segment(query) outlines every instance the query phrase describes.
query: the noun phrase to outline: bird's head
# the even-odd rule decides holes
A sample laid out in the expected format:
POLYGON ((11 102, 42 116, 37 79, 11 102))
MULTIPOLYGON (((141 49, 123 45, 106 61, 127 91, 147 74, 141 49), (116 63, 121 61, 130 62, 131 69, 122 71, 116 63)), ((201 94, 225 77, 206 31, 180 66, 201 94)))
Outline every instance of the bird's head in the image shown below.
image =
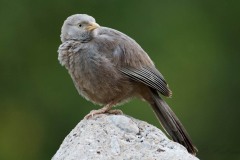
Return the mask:
POLYGON ((84 14, 76 14, 69 17, 65 20, 61 30, 61 41, 64 42, 68 40, 75 40, 83 42, 87 42, 91 40, 93 36, 93 32, 96 28, 100 27, 96 22, 94 18, 88 15, 84 14))

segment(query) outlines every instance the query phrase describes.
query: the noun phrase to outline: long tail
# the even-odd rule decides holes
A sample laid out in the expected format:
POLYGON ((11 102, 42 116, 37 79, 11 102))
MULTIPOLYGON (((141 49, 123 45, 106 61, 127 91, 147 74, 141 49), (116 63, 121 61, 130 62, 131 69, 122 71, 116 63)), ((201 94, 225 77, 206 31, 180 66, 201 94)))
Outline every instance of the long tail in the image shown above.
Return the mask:
POLYGON ((166 132, 170 135, 175 142, 177 142, 185 147, 188 151, 190 153, 194 155, 196 155, 197 149, 193 144, 187 132, 177 117, 165 101, 160 97, 156 91, 152 90, 153 103, 151 103, 151 105, 154 111, 160 122, 164 128, 166 132))

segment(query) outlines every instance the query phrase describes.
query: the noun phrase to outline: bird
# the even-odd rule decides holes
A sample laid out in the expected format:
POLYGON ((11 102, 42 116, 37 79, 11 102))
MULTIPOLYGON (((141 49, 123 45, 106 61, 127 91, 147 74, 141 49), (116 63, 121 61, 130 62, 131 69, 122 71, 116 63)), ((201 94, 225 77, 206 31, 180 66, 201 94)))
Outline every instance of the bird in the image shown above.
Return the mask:
POLYGON ((185 128, 172 110, 165 101, 161 98, 160 94, 167 97, 171 97, 172 93, 164 77, 158 70, 149 56, 135 40, 123 33, 117 30, 99 25, 92 16, 85 14, 75 14, 70 16, 65 20, 61 29, 61 34, 60 36, 62 44, 58 47, 58 59, 61 65, 67 69, 79 94, 87 100, 97 105, 104 106, 100 109, 91 111, 85 118, 87 119, 97 114, 106 113, 112 113, 121 114, 121 110, 111 110, 114 106, 122 104, 136 97, 141 99, 149 103, 160 123, 169 136, 176 142, 184 146, 191 154, 196 155, 197 149, 192 142, 185 128))

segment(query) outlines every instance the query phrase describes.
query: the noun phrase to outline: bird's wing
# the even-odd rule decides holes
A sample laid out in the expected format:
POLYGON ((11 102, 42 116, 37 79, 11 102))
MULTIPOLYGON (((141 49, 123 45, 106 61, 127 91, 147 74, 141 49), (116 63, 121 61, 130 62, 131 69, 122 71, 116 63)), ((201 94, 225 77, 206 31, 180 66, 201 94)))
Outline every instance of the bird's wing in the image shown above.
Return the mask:
POLYGON ((157 70, 148 67, 134 68, 128 67, 124 67, 119 69, 121 72, 133 80, 138 81, 145 84, 150 87, 155 89, 159 92, 165 96, 170 97, 172 93, 163 77, 157 70))
POLYGON ((117 67, 119 71, 133 80, 143 83, 150 87, 155 89, 162 94, 166 96, 171 96, 171 92, 164 78, 160 72, 156 69, 152 61, 148 55, 135 40, 124 34, 123 33, 113 29, 105 27, 100 27, 102 28, 98 31, 102 38, 99 44, 102 43, 101 46, 107 46, 105 52, 111 52, 110 56, 112 60, 112 61, 117 67), (112 49, 108 49, 111 48, 112 46, 112 49))

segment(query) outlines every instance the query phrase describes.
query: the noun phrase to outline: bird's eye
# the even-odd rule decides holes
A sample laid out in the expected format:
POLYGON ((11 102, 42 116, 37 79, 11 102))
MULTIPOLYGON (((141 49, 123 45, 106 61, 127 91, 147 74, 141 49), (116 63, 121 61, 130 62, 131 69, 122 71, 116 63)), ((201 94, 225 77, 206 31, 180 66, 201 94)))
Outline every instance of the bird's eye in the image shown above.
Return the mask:
POLYGON ((80 27, 82 27, 82 24, 77 25, 80 27))

